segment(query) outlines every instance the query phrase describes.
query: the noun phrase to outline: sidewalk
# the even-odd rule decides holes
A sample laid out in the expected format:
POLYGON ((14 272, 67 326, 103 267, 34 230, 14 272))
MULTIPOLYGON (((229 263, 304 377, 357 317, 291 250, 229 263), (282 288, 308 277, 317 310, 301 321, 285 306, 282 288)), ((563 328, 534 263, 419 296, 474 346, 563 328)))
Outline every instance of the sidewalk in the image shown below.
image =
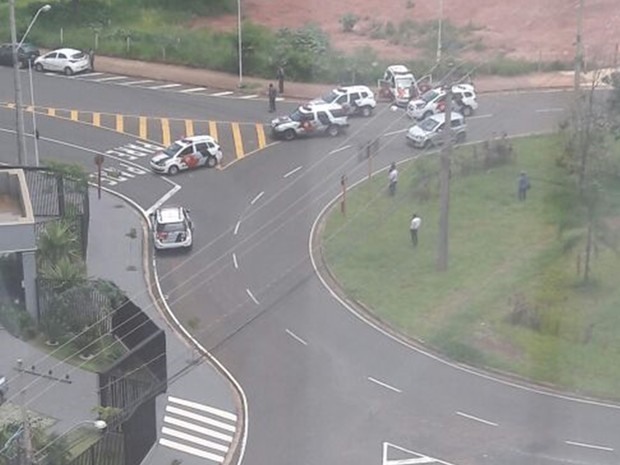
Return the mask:
MULTIPOLYGON (((99 200, 95 189, 90 189, 90 215, 89 242, 87 262, 89 275, 113 281, 161 328, 166 331, 168 379, 174 378, 176 374, 193 363, 197 356, 197 351, 180 338, 153 303, 147 287, 143 249, 144 239, 143 232, 148 234, 148 230, 143 229, 144 221, 137 210, 119 197, 103 191, 99 200)), ((166 393, 157 399, 158 438, 161 438, 165 414, 172 405, 175 414, 182 419, 196 419, 197 415, 207 416, 206 411, 214 412, 228 421, 227 431, 231 434, 231 430, 238 428, 236 419, 241 420, 242 414, 237 411, 235 393, 227 379, 208 362, 204 361, 196 365, 170 384, 166 393)), ((156 444, 142 463, 146 465, 170 465, 175 459, 186 465, 204 465, 204 459, 195 454, 209 454, 209 449, 187 452, 191 448, 169 437, 162 439, 168 446, 156 444)), ((219 455, 229 455, 234 451, 234 442, 223 444, 230 450, 224 451, 220 445, 219 455)), ((184 433, 196 437, 200 434, 190 429, 184 433)))
MULTIPOLYGON (((269 82, 276 81, 250 77, 242 77, 243 88, 239 86, 240 82, 239 76, 216 71, 158 63, 151 63, 105 56, 98 56, 96 60, 96 71, 173 82, 206 87, 220 90, 235 90, 254 94, 258 93, 265 95, 269 82)), ((478 93, 486 93, 534 89, 562 89, 571 88, 574 84, 573 72, 550 72, 548 73, 533 73, 525 75, 511 77, 495 76, 480 76, 475 78, 475 85, 478 93)), ((310 84, 286 81, 284 88, 284 98, 307 100, 318 97, 333 88, 337 84, 310 84)))

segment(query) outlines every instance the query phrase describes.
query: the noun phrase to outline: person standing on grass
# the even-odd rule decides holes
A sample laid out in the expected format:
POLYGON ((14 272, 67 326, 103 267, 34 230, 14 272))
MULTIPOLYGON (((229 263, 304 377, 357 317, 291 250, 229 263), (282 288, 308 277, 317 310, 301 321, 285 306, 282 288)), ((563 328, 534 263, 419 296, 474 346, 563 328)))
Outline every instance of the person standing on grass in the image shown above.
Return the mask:
POLYGON ((275 88, 271 82, 269 85, 268 91, 269 105, 269 112, 275 112, 276 110, 276 100, 277 92, 275 88))
POLYGON ((398 171, 395 162, 392 162, 388 173, 388 177, 389 183, 388 187, 390 196, 394 196, 396 192, 396 188, 398 180, 398 171))
POLYGON ((418 231, 420 227, 421 223, 421 218, 415 213, 414 213, 411 220, 410 225, 410 233, 413 247, 417 247, 418 241, 418 231))
POLYGON ((284 92, 284 80, 285 76, 283 66, 279 66, 276 75, 276 77, 278 81, 278 91, 281 96, 284 92))
POLYGON ((518 179, 518 201, 525 201, 527 193, 531 186, 529 179, 525 171, 522 171, 518 179))

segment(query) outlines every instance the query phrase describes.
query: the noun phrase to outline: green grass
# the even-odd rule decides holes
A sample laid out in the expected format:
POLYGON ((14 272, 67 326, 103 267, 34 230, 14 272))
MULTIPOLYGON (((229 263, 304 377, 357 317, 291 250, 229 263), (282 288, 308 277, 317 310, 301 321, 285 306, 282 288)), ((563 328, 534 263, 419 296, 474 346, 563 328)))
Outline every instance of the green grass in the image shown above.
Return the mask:
MULTIPOLYGON (((594 280, 590 286, 579 286, 574 256, 563 254, 556 225, 558 214, 549 200, 553 192, 572 182, 553 162, 560 147, 557 137, 536 137, 515 141, 516 162, 467 176, 455 174, 451 185, 449 270, 443 273, 435 271, 439 210, 436 181, 431 182, 427 201, 422 201, 412 192, 419 191, 421 173, 438 171, 437 155, 401 165, 398 191, 395 198, 387 197, 385 172, 358 187, 348 195, 346 219, 335 209, 327 218, 323 235, 325 258, 330 268, 347 293, 370 308, 375 314, 410 337, 421 340, 456 360, 509 372, 541 382, 552 383, 569 390, 614 398, 619 398, 620 368, 614 361, 620 353, 620 318, 618 314, 620 261, 612 252, 601 250, 593 264, 594 280), (510 323, 508 317, 518 296, 522 297, 529 307, 538 309, 540 317, 539 331, 510 323), (525 203, 516 201, 516 179, 521 170, 528 171, 533 186, 525 203), (421 216, 420 244, 415 250, 410 243, 408 225, 413 211, 421 216)), ((472 147, 465 147, 455 156, 471 156, 472 147)), ((617 189, 611 194, 620 199, 617 189)))

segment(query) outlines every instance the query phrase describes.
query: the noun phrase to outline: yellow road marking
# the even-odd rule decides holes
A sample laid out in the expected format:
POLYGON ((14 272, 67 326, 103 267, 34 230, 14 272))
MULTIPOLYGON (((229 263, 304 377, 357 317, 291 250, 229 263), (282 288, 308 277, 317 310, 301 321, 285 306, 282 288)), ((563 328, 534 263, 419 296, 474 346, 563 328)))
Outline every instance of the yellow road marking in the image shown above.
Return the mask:
POLYGON ((124 120, 123 115, 117 114, 116 117, 116 131, 119 132, 124 132, 124 120))
POLYGON ((92 117, 92 124, 95 126, 100 127, 101 125, 100 117, 100 113, 96 112, 93 112, 92 117))
POLYGON ((139 118, 139 137, 142 139, 147 139, 147 121, 146 117, 142 116, 140 117, 139 118))
POLYGON ((209 128, 209 135, 215 139, 217 141, 219 140, 218 137, 217 125, 215 121, 210 121, 208 122, 209 128))
POLYGON ((186 137, 190 137, 194 135, 194 130, 193 121, 191 120, 186 119, 185 122, 185 133, 186 137))
POLYGON ((78 121, 78 111, 76 110, 71 110, 70 115, 70 119, 73 121, 78 121))
POLYGON ((47 115, 53 117, 56 115, 56 110, 53 108, 48 108, 47 111, 47 115))
POLYGON ((265 135, 264 128, 263 124, 256 123, 256 129, 259 149, 263 149, 266 145, 266 140, 265 135))
POLYGON ((161 121, 162 135, 162 141, 163 145, 167 147, 168 146, 170 145, 170 129, 169 120, 166 118, 161 118, 160 121, 161 121))
POLYGON ((235 148, 236 156, 239 160, 244 157, 244 153, 243 144, 240 131, 239 124, 232 122, 231 126, 233 137, 235 148))

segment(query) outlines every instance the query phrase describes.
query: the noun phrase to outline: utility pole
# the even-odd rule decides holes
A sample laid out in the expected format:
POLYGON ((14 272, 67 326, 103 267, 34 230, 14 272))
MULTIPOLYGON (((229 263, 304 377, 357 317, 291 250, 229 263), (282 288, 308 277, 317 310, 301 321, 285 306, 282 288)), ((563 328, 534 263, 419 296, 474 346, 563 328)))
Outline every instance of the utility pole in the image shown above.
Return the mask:
POLYGON ((583 18, 584 0, 579 0, 577 15, 577 25, 576 40, 575 44, 576 48, 575 53, 574 76, 574 88, 577 98, 579 98, 581 78, 582 68, 584 56, 583 49, 582 33, 583 23, 583 18))
POLYGON ((451 122, 452 104, 452 85, 448 82, 448 87, 446 92, 445 117, 443 133, 444 141, 440 156, 440 203, 439 226, 439 237, 436 267, 437 271, 446 271, 448 267, 449 233, 449 214, 450 192, 450 166, 453 148, 453 142, 451 122))
POLYGON ((25 136, 22 95, 21 84, 19 73, 18 48, 15 14, 15 0, 9 0, 9 12, 10 30, 12 45, 13 64, 16 113, 17 145, 18 165, 26 165, 25 136))

